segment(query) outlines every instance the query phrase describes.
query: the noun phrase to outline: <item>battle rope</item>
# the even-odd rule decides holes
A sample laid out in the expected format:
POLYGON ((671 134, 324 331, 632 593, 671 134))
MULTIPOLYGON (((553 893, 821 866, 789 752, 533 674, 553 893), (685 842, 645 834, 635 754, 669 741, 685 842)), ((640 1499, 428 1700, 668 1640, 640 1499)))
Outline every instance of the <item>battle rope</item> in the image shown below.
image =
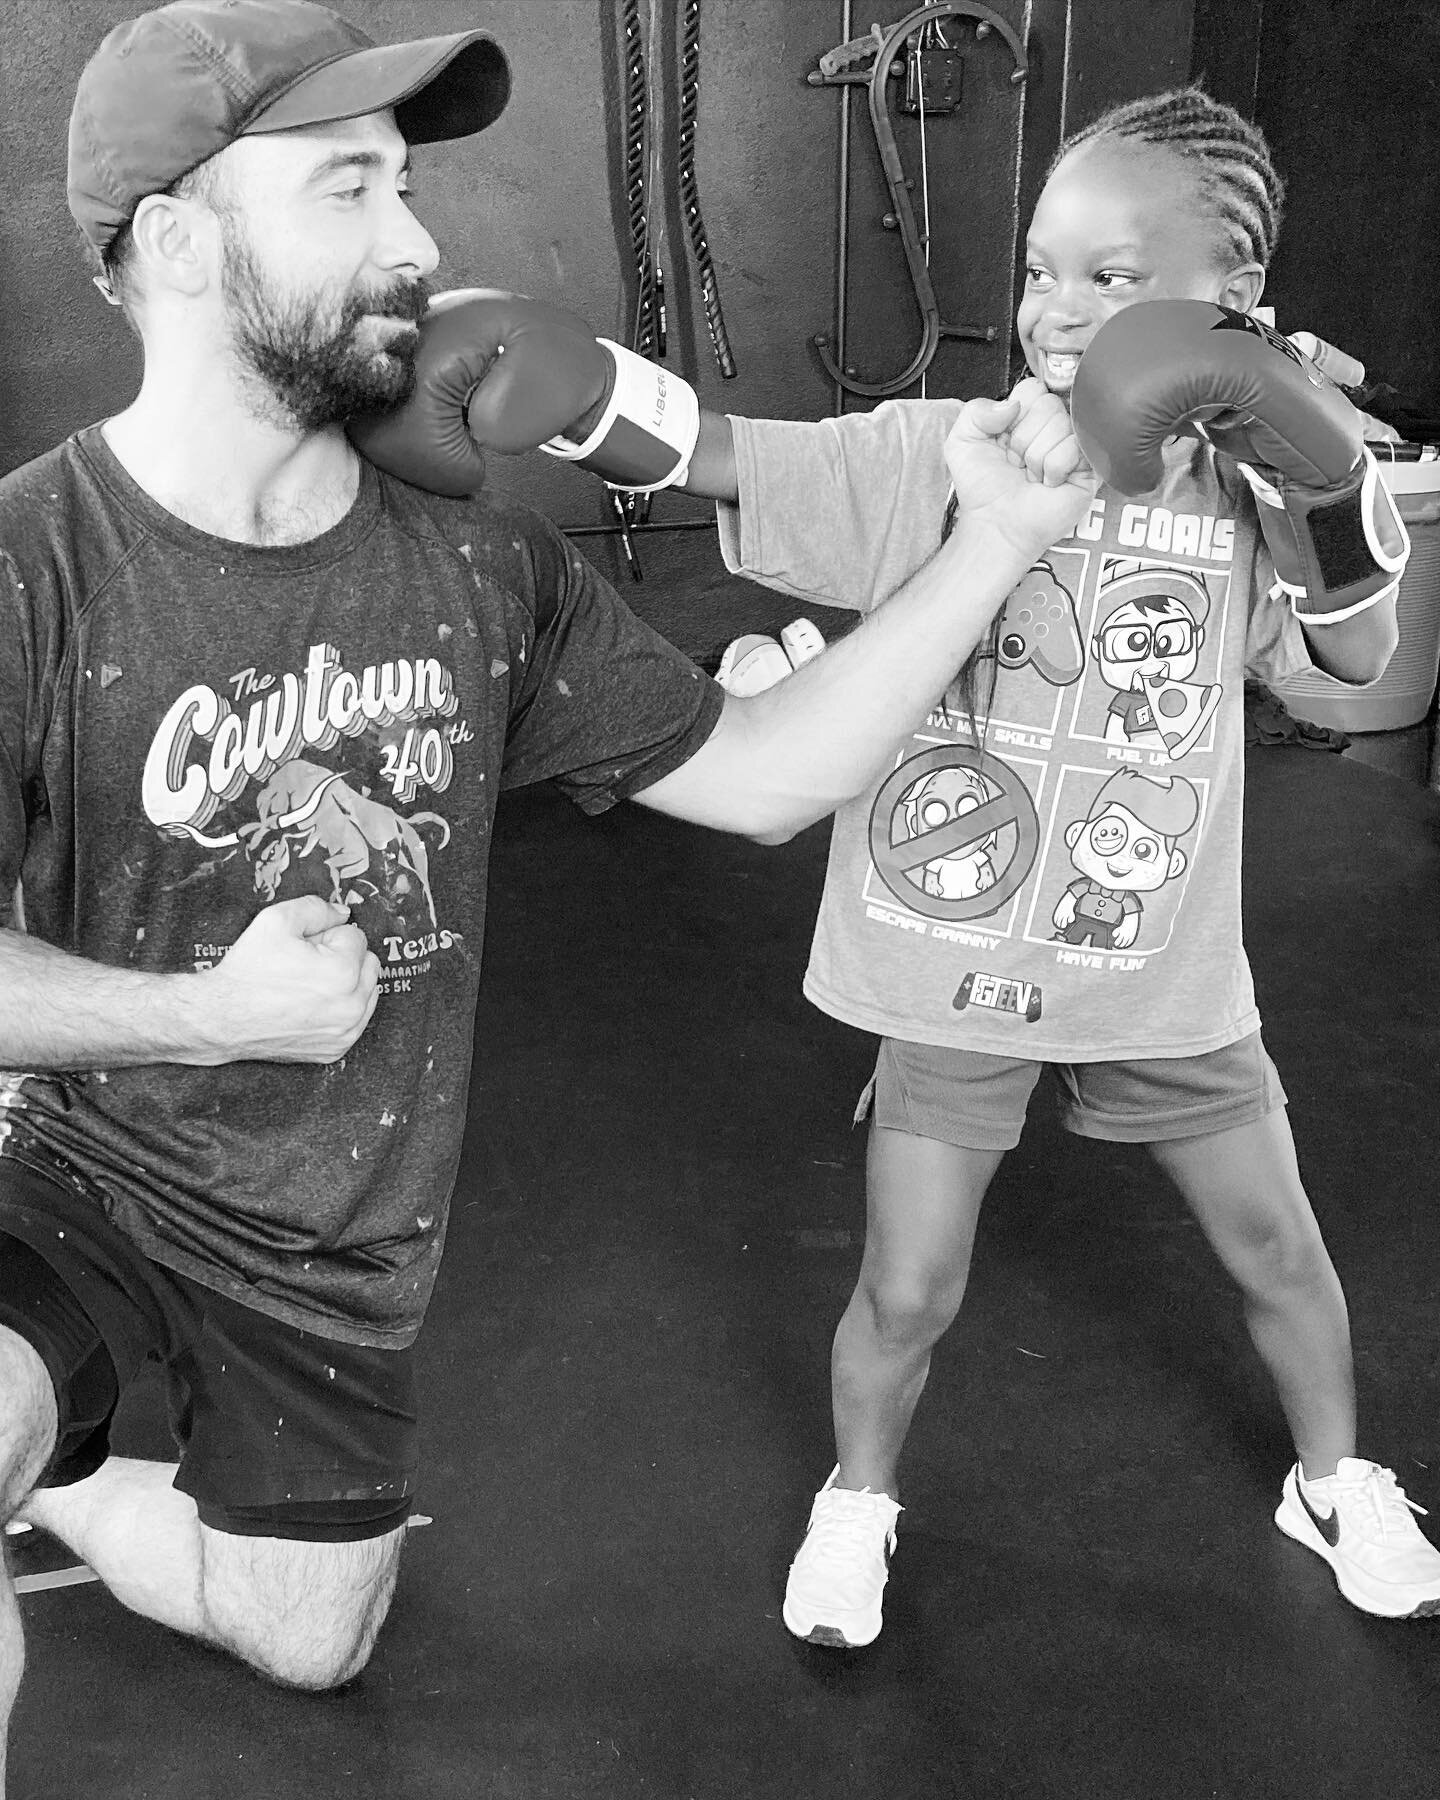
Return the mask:
POLYGON ((685 0, 682 34, 681 82, 678 170, 682 204, 696 267, 707 325, 720 373, 727 380, 738 375, 724 320, 719 290, 701 211, 695 167, 695 143, 699 95, 699 55, 701 0, 685 0))
POLYGON ((627 212, 637 284, 637 297, 632 342, 637 354, 652 356, 656 347, 656 293, 653 264, 650 256, 646 168, 649 115, 647 74, 638 0, 622 0, 625 127, 625 176, 627 212))

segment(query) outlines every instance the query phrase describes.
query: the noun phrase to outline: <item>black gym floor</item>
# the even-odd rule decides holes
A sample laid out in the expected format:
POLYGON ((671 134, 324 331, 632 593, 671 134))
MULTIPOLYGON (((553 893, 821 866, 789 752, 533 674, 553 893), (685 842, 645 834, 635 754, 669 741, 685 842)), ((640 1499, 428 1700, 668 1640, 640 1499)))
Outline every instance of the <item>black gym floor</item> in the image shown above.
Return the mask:
MULTIPOLYGON (((477 1800, 811 1800, 988 1796, 1098 1800, 1420 1800, 1440 1792, 1440 1620, 1386 1624, 1349 1609, 1323 1566, 1270 1522, 1292 1452, 1224 1276, 1143 1151, 1069 1140, 1051 1122, 1043 1094, 988 1203, 965 1309, 939 1352, 906 1457, 905 1510, 879 1643, 849 1657, 797 1644, 779 1621, 785 1570, 831 1456, 828 1341, 855 1278, 863 1227, 863 1139, 848 1123, 873 1045, 810 1008, 798 991, 823 870, 825 827, 771 851, 624 808, 592 822, 545 789, 506 800, 497 841, 469 1137, 425 1353, 428 1471, 394 1610, 366 1673, 333 1697, 293 1696, 126 1613, 95 1584, 27 1594, 29 1666, 12 1733, 12 1800, 477 1800)), ((1436 1028, 1440 967, 1440 795, 1323 750, 1260 747, 1249 752, 1247 927, 1269 1044, 1288 1087, 1302 1166, 1350 1301, 1367 1454, 1440 1515, 1436 1028)), ((127 1401, 123 1449, 167 1453, 144 1386, 127 1401)))

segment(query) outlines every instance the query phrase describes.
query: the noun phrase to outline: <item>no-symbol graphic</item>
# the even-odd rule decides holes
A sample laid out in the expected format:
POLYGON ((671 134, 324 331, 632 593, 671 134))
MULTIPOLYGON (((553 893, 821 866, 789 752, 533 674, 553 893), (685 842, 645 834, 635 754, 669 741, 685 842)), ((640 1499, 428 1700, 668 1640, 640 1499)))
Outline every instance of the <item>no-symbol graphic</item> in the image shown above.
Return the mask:
POLYGON ((869 836, 872 861, 886 887, 902 904, 927 917, 950 921, 976 919, 998 911, 1018 891, 1032 869, 1039 841, 1039 822, 1030 793, 1019 776, 997 757, 968 746, 940 746, 901 763, 883 783, 871 812, 869 836), (937 771, 958 768, 973 771, 983 778, 993 798, 932 828, 904 836, 903 800, 916 784, 937 771), (946 858, 963 856, 993 833, 996 841, 990 856, 997 880, 974 895, 951 898, 924 892, 924 868, 946 858))

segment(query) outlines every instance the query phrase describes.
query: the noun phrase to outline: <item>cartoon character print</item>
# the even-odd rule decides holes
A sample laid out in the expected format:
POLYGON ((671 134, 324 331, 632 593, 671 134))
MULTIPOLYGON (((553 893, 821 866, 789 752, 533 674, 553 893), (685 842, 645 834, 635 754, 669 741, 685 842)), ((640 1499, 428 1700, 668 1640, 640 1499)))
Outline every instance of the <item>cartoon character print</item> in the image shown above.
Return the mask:
POLYGON ((1200 807, 1195 788, 1182 777, 1150 777, 1128 766, 1117 771, 1100 789, 1085 818, 1070 821, 1063 834, 1079 877, 1067 886, 1052 914, 1055 941, 1107 950, 1126 950, 1138 940, 1144 908, 1140 895, 1154 892, 1183 873, 1189 862, 1178 841, 1194 827, 1200 807))
POLYGON ((1014 896, 1033 868, 1040 833, 1034 801, 1021 776, 1001 759, 972 746, 946 744, 902 761, 882 785, 870 812, 869 835, 873 869, 890 894, 915 911, 931 918, 957 921, 998 913, 1014 896))
POLYGON ((1218 684, 1194 683, 1211 596, 1200 577, 1180 568, 1151 566, 1112 580, 1099 595, 1106 609, 1090 646, 1103 679, 1113 692, 1105 722, 1104 741, 1155 751, 1177 761, 1194 747, 1219 705, 1223 690, 1218 684))
MULTIPOLYGON (((902 794, 896 813, 906 841, 913 841, 976 812, 994 796, 981 774, 971 766, 954 765, 930 770, 902 794)), ((917 883, 924 894, 946 898, 968 898, 994 887, 997 878, 993 858, 998 832, 991 830, 921 864, 917 883)))

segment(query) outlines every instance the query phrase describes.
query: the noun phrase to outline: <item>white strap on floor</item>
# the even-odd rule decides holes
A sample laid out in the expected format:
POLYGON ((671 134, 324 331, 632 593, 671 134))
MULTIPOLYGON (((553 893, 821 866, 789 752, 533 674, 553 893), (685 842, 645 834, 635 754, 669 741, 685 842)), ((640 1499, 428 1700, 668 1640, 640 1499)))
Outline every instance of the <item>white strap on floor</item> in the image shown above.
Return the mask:
POLYGON ((98 1582, 99 1578, 90 1566, 82 1564, 74 1567, 19 1577, 14 1580, 14 1590, 18 1595, 44 1590, 98 1582))

